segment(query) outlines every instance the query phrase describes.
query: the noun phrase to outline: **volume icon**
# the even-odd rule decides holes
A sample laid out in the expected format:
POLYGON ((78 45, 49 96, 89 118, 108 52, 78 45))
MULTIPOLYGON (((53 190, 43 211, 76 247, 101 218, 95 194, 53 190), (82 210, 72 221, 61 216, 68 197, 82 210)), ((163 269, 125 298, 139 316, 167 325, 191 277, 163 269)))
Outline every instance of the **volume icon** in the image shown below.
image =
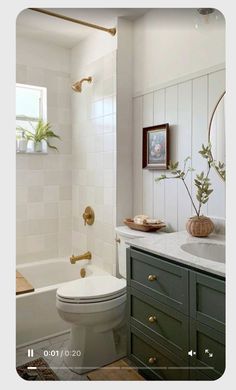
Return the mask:
POLYGON ((27 355, 29 356, 27 357, 33 357, 34 356, 34 352, 33 349, 28 349, 27 355))
POLYGON ((192 358, 193 355, 196 355, 196 352, 192 350, 191 350, 188 352, 188 356, 189 354, 192 358))

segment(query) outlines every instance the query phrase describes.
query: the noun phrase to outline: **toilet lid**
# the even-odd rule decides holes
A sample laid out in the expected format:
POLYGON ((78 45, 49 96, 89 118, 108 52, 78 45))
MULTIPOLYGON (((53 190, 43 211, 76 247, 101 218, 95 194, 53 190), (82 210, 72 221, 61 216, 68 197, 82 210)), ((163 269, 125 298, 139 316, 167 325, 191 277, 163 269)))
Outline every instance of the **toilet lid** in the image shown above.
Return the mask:
POLYGON ((67 302, 72 301, 78 301, 82 303, 96 302, 100 302, 106 300, 115 298, 125 293, 126 289, 126 279, 119 279, 110 275, 109 276, 105 276, 89 277, 80 279, 70 282, 66 283, 57 290, 57 297, 62 300, 67 302))

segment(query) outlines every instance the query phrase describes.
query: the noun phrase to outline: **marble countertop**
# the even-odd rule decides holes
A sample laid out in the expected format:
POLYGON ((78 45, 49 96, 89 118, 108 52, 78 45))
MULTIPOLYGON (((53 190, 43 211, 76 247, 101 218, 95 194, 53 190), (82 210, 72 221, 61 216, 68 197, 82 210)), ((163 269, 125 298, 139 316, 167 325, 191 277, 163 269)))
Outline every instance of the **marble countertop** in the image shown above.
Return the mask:
POLYGON ((181 249, 181 245, 187 243, 202 243, 225 244, 225 235, 213 234, 206 238, 199 238, 190 236, 185 230, 180 232, 160 234, 146 234, 145 237, 139 238, 127 238, 126 243, 131 246, 168 258, 169 260, 173 260, 180 264, 186 265, 220 276, 225 277, 225 263, 222 263, 192 255, 181 249))

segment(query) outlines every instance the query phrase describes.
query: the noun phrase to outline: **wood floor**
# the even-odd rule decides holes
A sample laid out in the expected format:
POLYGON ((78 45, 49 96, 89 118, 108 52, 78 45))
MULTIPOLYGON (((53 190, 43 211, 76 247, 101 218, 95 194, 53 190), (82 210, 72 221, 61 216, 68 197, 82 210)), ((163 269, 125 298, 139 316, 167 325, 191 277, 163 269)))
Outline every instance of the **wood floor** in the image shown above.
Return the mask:
POLYGON ((87 374, 88 379, 92 381, 144 381, 145 379, 133 368, 128 364, 127 360, 122 359, 104 367, 100 369, 95 370, 87 374))

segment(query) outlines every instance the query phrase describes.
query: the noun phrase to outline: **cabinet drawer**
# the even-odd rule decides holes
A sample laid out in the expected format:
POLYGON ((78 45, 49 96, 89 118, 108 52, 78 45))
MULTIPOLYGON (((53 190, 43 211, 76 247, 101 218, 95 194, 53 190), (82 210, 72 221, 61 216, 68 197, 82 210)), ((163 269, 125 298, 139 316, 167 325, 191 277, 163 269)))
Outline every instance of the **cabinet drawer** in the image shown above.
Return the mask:
POLYGON ((171 351, 186 359, 188 356, 188 347, 189 343, 188 330, 188 317, 172 308, 168 306, 164 305, 150 297, 134 289, 130 288, 129 291, 129 315, 131 323, 137 328, 171 351))
POLYGON ((147 376, 149 371, 155 374, 157 379, 168 380, 187 380, 189 375, 189 371, 186 362, 175 355, 166 350, 151 339, 135 328, 131 327, 130 343, 131 345, 130 355, 131 360, 134 360, 138 368, 146 367, 145 370, 147 376))
POLYGON ((225 281, 206 275, 191 271, 190 274, 190 316, 196 320, 209 326, 219 331, 224 332, 225 330, 225 281))
POLYGON ((128 278, 128 282, 130 286, 138 289, 156 299, 160 302, 169 306, 186 314, 188 313, 188 270, 155 256, 150 255, 131 248, 132 249, 128 249, 128 260, 127 264, 128 278))
POLYGON ((190 320, 190 348, 196 353, 190 359, 190 365, 200 371, 204 374, 215 380, 219 378, 223 373, 225 369, 225 337, 223 333, 219 332, 214 329, 209 327, 194 320, 190 320))

